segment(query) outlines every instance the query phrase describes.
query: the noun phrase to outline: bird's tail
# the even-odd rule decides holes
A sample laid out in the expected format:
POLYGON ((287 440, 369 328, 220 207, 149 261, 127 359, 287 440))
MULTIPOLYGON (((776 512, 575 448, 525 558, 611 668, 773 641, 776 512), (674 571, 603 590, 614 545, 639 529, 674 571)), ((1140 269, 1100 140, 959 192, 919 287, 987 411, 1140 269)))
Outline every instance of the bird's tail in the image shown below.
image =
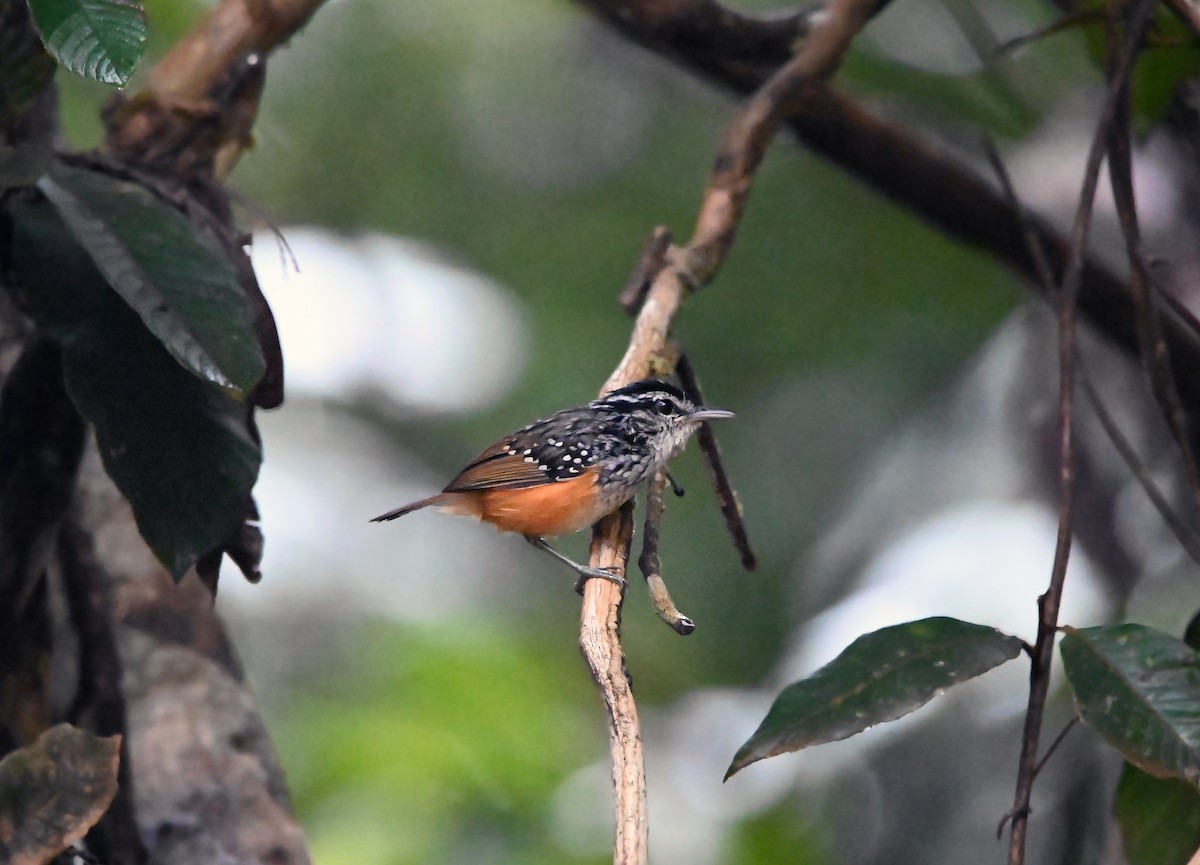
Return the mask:
POLYGON ((430 506, 437 506, 447 504, 447 494, 440 493, 429 497, 403 506, 387 512, 372 519, 371 522, 380 522, 393 520, 412 512, 430 506))

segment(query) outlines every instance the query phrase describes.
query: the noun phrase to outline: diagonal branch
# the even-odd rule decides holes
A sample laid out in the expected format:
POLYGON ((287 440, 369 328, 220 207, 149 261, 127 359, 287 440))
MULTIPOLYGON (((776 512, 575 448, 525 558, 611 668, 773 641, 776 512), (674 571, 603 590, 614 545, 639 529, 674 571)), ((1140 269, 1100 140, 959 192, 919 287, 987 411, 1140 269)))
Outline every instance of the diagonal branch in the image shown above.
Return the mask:
MULTIPOLYGON (((811 81, 784 123, 804 145, 918 216, 946 236, 987 251, 1028 279, 1036 291, 1044 291, 1018 216, 1003 195, 972 168, 944 154, 901 127, 873 115, 849 97, 820 82, 811 81)), ((757 91, 780 62, 790 57, 797 42, 804 37, 812 14, 804 12, 770 18, 751 18, 734 12, 713 0, 678 0, 668 3, 651 0, 579 0, 626 37, 721 86, 742 94, 757 91)), ((1094 258, 1083 257, 1078 312, 1095 327, 1131 354, 1139 349, 1131 287, 1094 258)), ((1162 330, 1181 397, 1188 403, 1200 403, 1200 330, 1191 314, 1171 296, 1163 297, 1162 330)), ((1055 275, 1063 274, 1070 249, 1067 239, 1044 221, 1031 216, 1028 221, 1055 275)))
POLYGON ((853 38, 868 21, 876 6, 875 0, 844 0, 828 4, 820 24, 810 30, 800 51, 771 76, 744 106, 727 131, 719 149, 697 220, 693 236, 686 249, 688 277, 696 287, 712 280, 730 249, 760 162, 782 121, 802 104, 807 86, 812 82, 828 77, 837 69, 853 38))
POLYGON ((121 161, 135 163, 157 171, 225 178, 249 143, 264 79, 266 57, 303 27, 325 0, 220 0, 207 17, 155 65, 143 90, 131 98, 117 97, 105 108, 106 152, 121 161))
MULTIPOLYGON (((669 373, 677 359, 668 342, 671 325, 686 294, 710 281, 721 266, 735 237, 758 166, 781 121, 812 82, 834 73, 851 41, 876 7, 876 0, 833 0, 819 23, 813 25, 801 50, 772 75, 745 105, 730 126, 719 149, 691 239, 683 248, 653 242, 641 259, 631 285, 654 273, 634 324, 628 349, 603 388, 604 393, 648 376, 669 373)), ((584 587, 580 646, 609 710, 616 809, 614 863, 645 863, 648 849, 644 762, 636 711, 620 641, 620 610, 624 590, 609 580, 589 580, 584 587)), ((629 516, 626 508, 600 521, 594 529, 591 565, 597 567, 624 565, 629 555, 629 516)), ((651 11, 649 5, 633 4, 629 10, 651 11)))

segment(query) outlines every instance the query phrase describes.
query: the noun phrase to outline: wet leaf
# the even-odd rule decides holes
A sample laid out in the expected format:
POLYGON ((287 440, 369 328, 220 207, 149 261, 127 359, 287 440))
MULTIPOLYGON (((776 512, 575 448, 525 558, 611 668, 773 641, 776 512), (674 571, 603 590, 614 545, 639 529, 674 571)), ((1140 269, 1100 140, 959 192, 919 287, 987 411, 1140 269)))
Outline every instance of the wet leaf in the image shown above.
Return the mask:
POLYGON ((1065 670, 1074 691, 1076 707, 1081 719, 1142 770, 1159 777, 1180 777, 1194 785, 1200 783, 1200 655, 1183 641, 1139 624, 1123 624, 1068 631, 1060 643, 1065 670))
POLYGON ((793 683, 781 692, 758 729, 735 755, 725 778, 760 759, 848 737, 882 722, 893 720, 915 710, 952 685, 971 679, 1016 656, 1023 646, 1020 640, 988 627, 943 617, 935 617, 890 627, 860 637, 831 662, 806 679, 793 683))
POLYGON ((12 201, 12 246, 10 254, 17 296, 26 313, 62 345, 67 391, 82 415, 94 426, 106 469, 130 503, 141 533, 161 562, 179 579, 202 555, 220 546, 245 519, 262 452, 248 424, 248 407, 220 388, 201 379, 178 364, 108 284, 49 203, 40 197, 24 196, 12 201))
POLYGON ((101 83, 122 87, 127 84, 144 51, 148 35, 144 10, 140 4, 123 0, 29 0, 29 5, 47 50, 66 68, 78 75, 101 83))
POLYGON ((245 297, 230 263, 191 226, 185 216, 136 183, 117 179, 101 172, 57 162, 39 185, 114 290, 122 297, 179 363, 199 376, 243 395, 261 379, 265 366, 245 297))

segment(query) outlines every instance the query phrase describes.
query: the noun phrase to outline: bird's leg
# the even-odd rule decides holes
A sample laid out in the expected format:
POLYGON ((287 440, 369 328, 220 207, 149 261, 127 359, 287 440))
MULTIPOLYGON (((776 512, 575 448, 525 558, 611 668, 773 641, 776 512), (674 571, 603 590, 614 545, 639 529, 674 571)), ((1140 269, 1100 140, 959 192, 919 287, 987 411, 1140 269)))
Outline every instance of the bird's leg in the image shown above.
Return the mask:
POLYGON ((544 538, 534 535, 524 535, 525 539, 533 546, 548 553, 580 574, 581 579, 576 589, 581 589, 583 581, 590 577, 605 579, 615 583, 622 587, 627 585, 626 580, 618 573, 616 568, 594 568, 576 562, 552 548, 544 538))

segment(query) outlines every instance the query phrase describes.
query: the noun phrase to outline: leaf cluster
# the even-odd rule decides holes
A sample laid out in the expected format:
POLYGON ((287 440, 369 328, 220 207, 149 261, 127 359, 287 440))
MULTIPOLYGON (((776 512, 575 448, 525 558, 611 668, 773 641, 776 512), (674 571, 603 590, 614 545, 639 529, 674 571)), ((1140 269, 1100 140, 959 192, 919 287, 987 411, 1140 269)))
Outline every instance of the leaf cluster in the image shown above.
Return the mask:
MULTIPOLYGON (((49 135, 36 133, 41 97, 53 87, 54 60, 67 69, 105 84, 126 84, 145 43, 144 12, 139 5, 119 0, 34 0, 27 7, 37 31, 23 18, 24 2, 7 3, 3 38, 13 50, 0 60, 4 136, 0 141, 0 276, 5 291, 29 320, 61 349, 61 375, 74 408, 93 428, 106 469, 131 504, 142 534, 158 558, 177 579, 198 563, 213 579, 221 550, 246 547, 246 519, 255 517, 251 493, 262 459, 253 419, 254 407, 278 404, 278 389, 261 386, 267 369, 262 340, 275 340, 272 322, 253 303, 261 301, 240 240, 225 228, 224 200, 215 189, 194 190, 99 156, 76 156, 54 153, 49 135)), ((236 556, 249 576, 256 574, 255 555, 236 556)))
MULTIPOLYGON (((1128 764, 1116 795, 1116 810, 1132 863, 1185 863, 1200 843, 1200 675, 1200 653, 1185 641, 1140 624, 1121 624, 1066 630, 1059 648, 1079 719, 1119 752, 1128 764)), ((858 638, 830 663, 781 691, 755 733, 737 750, 726 777, 761 759, 845 738, 914 711, 954 685, 968 681, 1020 655, 1023 641, 992 628, 942 616, 884 628, 858 638)))

